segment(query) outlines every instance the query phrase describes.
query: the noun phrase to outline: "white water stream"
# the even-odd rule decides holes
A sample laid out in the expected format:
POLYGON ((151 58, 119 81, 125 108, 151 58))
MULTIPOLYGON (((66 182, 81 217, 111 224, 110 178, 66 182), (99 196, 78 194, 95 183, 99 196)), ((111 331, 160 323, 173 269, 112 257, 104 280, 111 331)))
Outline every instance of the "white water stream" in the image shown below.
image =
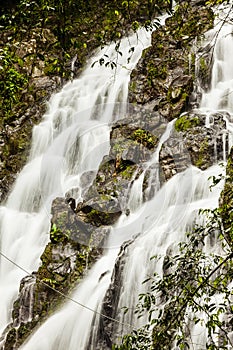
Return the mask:
MULTIPOLYGON (((50 205, 52 198, 63 195, 73 187, 79 187, 80 191, 75 198, 81 199, 81 173, 90 170, 97 170, 99 162, 109 149, 109 132, 108 123, 117 115, 123 113, 126 100, 129 77, 129 70, 119 65, 117 72, 109 71, 104 67, 87 68, 80 78, 65 86, 61 92, 52 98, 48 111, 42 123, 34 129, 33 144, 31 154, 31 160, 18 177, 15 187, 6 205, 1 207, 1 250, 13 260, 31 272, 38 268, 39 258, 48 239, 50 205), (117 106, 119 113, 113 113, 114 102, 118 102, 117 106), (94 159, 92 151, 96 152, 94 159), (77 154, 76 147, 80 150, 77 154)), ((173 250, 174 244, 184 239, 185 231, 193 222, 199 208, 213 208, 217 206, 222 184, 210 191, 208 178, 223 171, 216 165, 205 171, 201 171, 191 166, 186 171, 175 176, 158 191, 152 200, 142 204, 142 197, 139 191, 142 185, 141 177, 132 187, 130 199, 131 213, 128 217, 123 215, 111 233, 105 255, 97 262, 73 294, 73 299, 98 313, 93 312, 70 301, 65 304, 62 309, 49 318, 32 336, 28 342, 20 350, 95 350, 95 343, 87 348, 90 337, 95 338, 102 301, 111 280, 111 275, 119 249, 120 244, 136 235, 141 234, 128 249, 126 263, 123 274, 123 283, 118 307, 117 320, 115 327, 116 337, 131 331, 130 327, 122 323, 131 324, 134 328, 140 326, 140 322, 131 311, 123 315, 120 308, 126 306, 133 310, 138 300, 138 295, 143 289, 141 282, 156 269, 160 274, 162 266, 149 265, 150 257, 156 254, 165 255, 173 250)), ((233 61, 229 59, 227 64, 221 63, 221 73, 216 79, 218 69, 214 66, 211 91, 203 96, 202 109, 214 111, 223 108, 232 113, 232 103, 229 97, 226 103, 225 94, 232 90, 233 61)), ((3 329, 10 319, 9 311, 16 296, 20 280, 24 274, 2 258, 0 274, 0 324, 3 329)), ((224 50, 233 50, 233 38, 227 35, 227 45, 221 41, 219 34, 215 50, 221 53, 221 60, 228 56, 224 50)), ((149 45, 149 39, 144 33, 138 42, 139 46, 128 67, 130 69, 135 65, 140 55, 142 47, 149 45)), ((194 342, 199 344, 193 349, 198 350, 203 348, 205 333, 202 340, 201 336, 194 342)), ((128 52, 127 39, 123 44, 122 51, 128 52)), ((108 55, 115 55, 114 48, 110 46, 108 55)), ((228 119, 228 128, 231 133, 231 123, 228 119)), ((152 161, 157 162, 156 151, 152 161)))
MULTIPOLYGON (((103 157, 109 150, 109 123, 123 114, 127 106, 128 86, 130 73, 140 57, 142 50, 150 44, 150 33, 140 29, 138 33, 129 38, 122 40, 120 48, 125 54, 116 58, 115 44, 111 45, 98 52, 90 62, 80 78, 69 83, 58 93, 52 97, 48 106, 48 110, 40 124, 34 127, 30 160, 19 175, 12 191, 6 204, 0 207, 0 245, 2 253, 30 272, 37 270, 40 262, 39 258, 49 238, 51 201, 58 196, 64 196, 67 191, 73 188, 80 188, 75 193, 76 200, 82 197, 82 174, 88 171, 97 171, 99 164, 103 157), (109 59, 118 63, 115 70, 96 64, 91 68, 93 62, 100 59, 104 55, 108 55, 109 59), (131 47, 136 47, 129 62, 127 62, 128 52, 131 47)), ((12 303, 17 295, 20 281, 25 273, 0 256, 0 329, 3 330, 10 320, 12 303)))

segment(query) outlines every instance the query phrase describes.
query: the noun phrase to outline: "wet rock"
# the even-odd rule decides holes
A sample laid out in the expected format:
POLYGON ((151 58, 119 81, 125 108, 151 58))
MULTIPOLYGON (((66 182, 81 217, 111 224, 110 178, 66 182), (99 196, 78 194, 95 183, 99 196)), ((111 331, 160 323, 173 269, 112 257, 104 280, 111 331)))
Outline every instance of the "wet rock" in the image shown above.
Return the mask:
POLYGON ((116 220, 121 212, 126 212, 127 208, 127 201, 133 181, 141 174, 146 164, 151 158, 158 144, 160 138, 166 129, 167 123, 165 119, 155 112, 142 107, 134 107, 130 106, 130 110, 127 116, 119 121, 113 124, 110 137, 111 148, 108 157, 106 155, 100 165, 95 179, 84 197, 84 203, 91 201, 94 207, 93 198, 95 203, 102 203, 105 199, 108 207, 108 212, 109 218, 100 218, 99 222, 110 223, 116 220), (114 214, 112 208, 109 201, 112 201, 114 214))
MULTIPOLYGON (((75 212, 69 206, 65 198, 56 198, 53 202, 51 212, 52 213, 50 238, 53 243, 60 242, 67 242, 71 240, 73 244, 80 243, 86 245, 87 247, 94 248, 101 246, 104 240, 107 236, 104 233, 100 235, 99 229, 97 235, 97 229, 99 226, 110 225, 111 219, 111 215, 108 216, 108 211, 111 210, 108 206, 108 199, 102 200, 102 205, 98 203, 98 199, 78 203, 75 212), (104 223, 101 219, 102 217, 109 222, 108 224, 104 223), (96 237, 93 243, 93 235, 96 237), (100 240, 96 240, 98 236, 100 240)), ((118 209, 112 212, 113 216, 120 215, 118 209)))
POLYGON ((41 256, 41 265, 37 271, 21 280, 18 298, 15 302, 12 313, 12 322, 6 329, 1 340, 4 340, 5 349, 17 349, 37 324, 47 318, 48 314, 62 303, 66 296, 83 276, 87 269, 91 267, 95 261, 99 258, 102 253, 102 246, 104 241, 108 235, 109 231, 102 226, 100 231, 98 227, 84 222, 69 206, 65 198, 56 198, 52 204, 52 214, 50 236, 50 240, 41 256))
POLYGON ((78 210, 87 215, 86 216, 84 220, 85 220, 96 226, 107 225, 113 225, 118 219, 122 213, 121 208, 117 199, 114 197, 110 195, 101 195, 93 198, 83 203, 82 207, 78 210))
POLYGON ((39 122, 45 110, 45 97, 48 98, 53 92, 57 90, 60 85, 60 80, 56 78, 46 78, 46 84, 43 77, 41 82, 33 91, 34 97, 29 101, 25 100, 21 105, 20 109, 14 111, 14 115, 8 121, 0 130, 0 178, 1 192, 0 201, 3 201, 11 188, 15 180, 17 174, 25 164, 29 155, 29 149, 32 133, 33 126, 39 122))
POLYGON ((160 154, 160 162, 162 170, 162 181, 167 180, 177 173, 187 169, 191 164, 203 170, 204 170, 221 160, 227 157, 228 147, 228 137, 226 129, 226 113, 215 113, 209 116, 194 111, 183 115, 177 119, 174 125, 174 131, 170 138, 163 144, 160 154))
POLYGON ((193 90, 193 81, 192 68, 190 71, 189 54, 194 38, 198 35, 205 32, 213 26, 213 14, 211 10, 199 4, 197 8, 185 1, 181 1, 175 13, 165 21, 165 25, 155 32, 152 37, 152 43, 151 47, 145 50, 136 68, 132 73, 131 77, 129 97, 130 102, 144 105, 155 101, 154 108, 163 116, 169 120, 173 119, 180 115, 187 107, 189 103, 189 98, 193 90))
MULTIPOLYGON (((122 284, 124 266, 127 256, 127 252, 129 245, 133 243, 134 239, 128 241, 123 244, 117 258, 117 260, 112 274, 111 283, 104 298, 102 306, 101 313, 115 320, 117 315, 116 316, 117 306, 119 301, 122 284)), ((95 341, 95 349, 98 350, 107 349, 105 350, 110 350, 117 337, 116 332, 117 324, 109 319, 104 317, 100 316, 100 319, 97 333, 95 341)), ((90 339, 90 346, 91 346, 93 339, 90 339)))

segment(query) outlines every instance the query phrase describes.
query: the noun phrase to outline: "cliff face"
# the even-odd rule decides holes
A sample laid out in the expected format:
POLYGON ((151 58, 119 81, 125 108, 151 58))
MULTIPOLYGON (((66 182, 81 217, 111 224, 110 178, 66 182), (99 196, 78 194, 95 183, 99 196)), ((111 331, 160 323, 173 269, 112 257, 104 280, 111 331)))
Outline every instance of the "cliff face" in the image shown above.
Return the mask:
MULTIPOLYGON (((75 205, 74 210, 69 208, 64 198, 56 198, 52 205, 50 240, 41 257, 41 266, 37 271, 23 279, 20 286, 18 298, 15 302, 11 321, 4 334, 4 349, 17 349, 31 333, 34 327, 39 324, 64 301, 65 297, 80 280, 86 271, 102 253, 102 247, 109 231, 109 227, 116 222, 122 213, 130 214, 125 204, 129 187, 144 169, 144 165, 149 159, 166 127, 166 122, 178 117, 172 135, 160 150, 161 182, 165 181, 191 164, 204 169, 216 162, 216 146, 220 157, 223 152, 221 132, 225 128, 224 115, 213 115, 214 122, 211 127, 205 128, 205 116, 190 110, 194 97, 194 60, 190 60, 190 50, 195 39, 213 26, 213 12, 200 2, 191 2, 181 1, 174 15, 167 19, 165 25, 154 32, 151 47, 145 51, 130 80, 130 100, 134 105, 129 115, 111 126, 111 146, 109 154, 103 159, 93 183, 87 190, 82 202, 75 205), (181 140, 185 151, 181 152, 179 140, 181 140)), ((45 93, 55 91, 61 83, 61 79, 56 77, 48 78, 42 74, 34 77, 33 84, 37 86, 39 112, 34 117, 38 121, 44 106, 41 100, 45 93)), ((113 299, 119 297, 112 292, 119 281, 119 271, 120 257, 113 276, 111 285, 103 307, 103 313, 113 317, 115 311, 110 305, 113 299)), ((107 319, 102 319, 97 349, 110 348, 112 341, 112 326, 107 319)), ((18 128, 25 128, 36 106, 35 100, 32 100, 33 107, 26 111, 18 128)), ((143 186, 145 201, 153 194, 153 185, 148 196, 148 184, 145 179, 143 186)), ((9 181, 9 173, 6 173, 2 183, 7 189, 9 181)), ((203 87, 209 78, 207 68, 203 77, 203 87)), ((6 148, 8 133, 2 144, 6 148)), ((10 154, 9 162, 13 162, 14 154, 10 154)), ((14 170, 18 170, 22 164, 21 160, 14 170)), ((14 120, 12 127, 15 133, 14 120)), ((224 199, 227 192, 225 187, 224 199)), ((12 135, 12 141, 16 136, 12 135)))

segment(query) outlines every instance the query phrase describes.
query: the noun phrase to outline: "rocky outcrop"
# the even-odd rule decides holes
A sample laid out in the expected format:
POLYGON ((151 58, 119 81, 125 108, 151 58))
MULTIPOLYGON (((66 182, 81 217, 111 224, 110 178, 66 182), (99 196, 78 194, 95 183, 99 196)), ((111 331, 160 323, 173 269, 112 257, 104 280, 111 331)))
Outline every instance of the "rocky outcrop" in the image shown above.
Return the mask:
MULTIPOLYGON (((113 319, 116 319, 117 313, 117 306, 119 301, 122 284, 123 273, 126 257, 127 259, 127 250, 130 244, 132 244, 134 240, 129 240, 123 244, 117 258, 112 275, 111 283, 106 294, 103 302, 102 307, 101 313, 113 319)), ((114 335, 114 331, 117 325, 113 322, 109 322, 109 319, 102 316, 101 315, 99 323, 98 330, 95 341, 95 350, 112 349, 113 341, 115 339, 114 335)), ((90 339, 91 344, 92 339, 90 339)))
POLYGON ((132 73, 130 85, 130 103, 146 104, 150 103, 154 110, 158 111, 166 119, 171 120, 179 116, 188 106, 190 95, 193 89, 193 79, 194 81, 193 69, 190 65, 189 55, 191 47, 195 38, 205 32, 213 26, 213 14, 211 10, 198 4, 194 5, 185 1, 179 3, 177 10, 174 15, 165 20, 165 26, 163 26, 152 34, 152 43, 151 47, 144 51, 143 55, 136 68, 132 73))
POLYGON ((61 86, 61 82, 58 76, 56 79, 43 76, 32 79, 32 91, 30 95, 25 95, 24 102, 20 106, 20 108, 14 111, 15 114, 13 119, 0 128, 0 203, 4 200, 6 196, 13 184, 18 173, 25 164, 29 154, 29 150, 33 126, 41 121, 41 118, 45 111, 46 103, 46 99, 61 86))
POLYGON ((47 245, 41 257, 41 265, 37 271, 22 279, 20 286, 18 299, 14 303, 12 315, 12 323, 8 325, 1 340, 5 339, 4 344, 4 349, 18 349, 25 339, 37 325, 41 323, 47 316, 61 304, 72 289, 83 277, 85 273, 92 265, 102 253, 101 245, 107 234, 107 228, 95 226, 92 220, 86 223, 82 217, 73 212, 69 207, 64 198, 56 198, 52 205, 52 213, 50 237, 50 241, 47 245))
POLYGON ((178 118, 174 124, 174 131, 169 138, 163 145, 160 154, 160 163, 162 171, 163 180, 167 180, 175 174, 188 168, 191 164, 203 170, 204 170, 217 162, 227 158, 228 148, 228 134, 226 130, 226 118, 231 119, 227 112, 218 113, 214 113, 211 115, 206 115, 203 113, 190 111, 189 113, 184 114, 178 118))
POLYGON ((126 212, 127 208, 126 205, 130 188, 133 182, 142 172, 147 162, 151 157, 157 146, 159 140, 166 128, 166 121, 157 113, 148 111, 147 109, 139 108, 131 106, 131 110, 128 116, 113 125, 111 133, 111 148, 108 156, 103 159, 93 184, 85 196, 88 198, 103 198, 107 196, 113 197, 118 202, 122 212, 126 212))

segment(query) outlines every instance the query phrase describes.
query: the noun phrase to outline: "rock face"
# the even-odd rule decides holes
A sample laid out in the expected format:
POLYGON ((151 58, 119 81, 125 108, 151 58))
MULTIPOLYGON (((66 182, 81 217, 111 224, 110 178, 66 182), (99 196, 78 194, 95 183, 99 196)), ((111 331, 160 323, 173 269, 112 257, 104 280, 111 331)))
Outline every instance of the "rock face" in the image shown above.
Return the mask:
MULTIPOLYGON (((40 58, 35 59, 39 49, 41 52, 41 57, 45 55, 44 59, 49 56, 49 52, 45 54, 42 50, 41 46, 43 42, 43 50, 50 44, 56 41, 51 31, 45 29, 41 31, 37 29, 26 34, 22 40, 16 44, 11 43, 11 47, 15 47, 14 57, 18 59, 18 63, 11 66, 6 65, 3 70, 9 71, 14 70, 15 76, 13 80, 17 87, 17 83, 16 78, 17 74, 24 76, 27 83, 24 87, 20 86, 15 92, 14 102, 10 109, 6 107, 7 101, 7 96, 1 96, 0 103, 2 107, 0 113, 0 202, 4 200, 14 181, 17 174, 25 164, 28 157, 33 125, 39 123, 46 109, 46 102, 54 92, 61 88, 62 82, 61 78, 57 75, 51 76, 46 76, 45 71, 45 62, 40 58)), ((9 37, 12 40, 11 33, 2 31, 1 36, 2 44, 7 46, 9 37)), ((7 81, 7 76, 3 76, 7 81)))
POLYGON ((184 170, 192 164, 202 170, 204 170, 220 160, 227 158, 228 146, 228 135, 226 129, 226 125, 225 118, 230 116, 223 112, 222 114, 216 113, 210 116, 196 112, 191 111, 179 117, 174 124, 174 132, 168 140, 163 145, 160 154, 160 162, 164 179, 167 180, 177 173, 184 170), (209 120, 210 117, 211 123, 207 123, 207 119, 209 120))
POLYGON ((24 340, 30 333, 34 327, 43 321, 48 315, 53 310, 59 305, 83 276, 86 270, 92 266, 92 265, 102 253, 100 245, 101 241, 105 238, 107 233, 103 226, 100 232, 97 227, 92 224, 87 224, 77 215, 70 209, 64 198, 56 198, 52 205, 52 213, 50 237, 50 241, 47 245, 41 257, 41 265, 37 271, 26 277, 21 281, 18 299, 15 301, 12 314, 12 322, 5 331, 3 338, 5 338, 4 349, 18 349, 24 340))
MULTIPOLYGON (((52 205, 52 213, 50 239, 41 257, 41 267, 31 275, 24 278, 21 282, 18 298, 15 302, 12 314, 12 322, 5 331, 4 336, 5 342, 4 349, 17 349, 30 334, 35 326, 39 324, 64 301, 65 297, 79 281, 100 255, 111 225, 115 223, 122 213, 130 214, 126 205, 130 188, 133 182, 143 172, 167 126, 167 122, 177 117, 172 135, 163 145, 160 151, 160 181, 165 181, 178 172, 184 170, 191 163, 203 169, 213 164, 224 151, 223 143, 224 117, 218 114, 212 116, 212 122, 206 126, 206 116, 191 111, 180 117, 180 114, 189 107, 189 97, 193 90, 193 74, 189 67, 189 51, 196 34, 201 34, 212 26, 213 18, 212 12, 198 3, 192 8, 188 2, 181 1, 174 15, 166 21, 166 25, 153 34, 152 46, 144 52, 137 68, 133 73, 130 85, 130 101, 136 104, 128 116, 112 125, 110 152, 102 161, 91 186, 87 186, 83 200, 71 209, 65 198, 56 198, 52 205)), ((103 313, 111 317, 115 316, 114 306, 118 300, 117 287, 121 280, 120 276, 124 258, 124 250, 128 243, 122 249, 112 277, 112 283, 103 304, 103 313)), ((96 349, 110 349, 113 340, 112 333, 113 325, 106 320, 101 320, 96 349)), ((37 77, 37 84, 51 84, 45 78, 37 77)), ((143 187, 145 193, 148 188, 148 179, 145 175, 143 187)), ((86 179, 92 179, 93 174, 86 174, 86 179)))
MULTIPOLYGON (((119 302, 121 288, 122 284, 122 274, 124 267, 126 256, 127 249, 129 245, 134 241, 132 240, 125 242, 122 246, 117 258, 112 275, 111 283, 105 296, 104 301, 102 305, 102 313, 107 316, 116 319, 118 300, 119 302)), ((95 349, 97 350, 108 349, 112 349, 114 333, 114 329, 115 324, 111 322, 106 318, 101 316, 100 319, 98 332, 95 341, 95 349)), ((90 345, 93 340, 90 338, 90 345)))
POLYGON ((86 196, 88 198, 104 198, 108 195, 116 201, 121 209, 121 212, 125 212, 127 209, 126 205, 130 188, 133 182, 142 172, 146 163, 151 157, 158 144, 159 140, 166 128, 166 123, 165 119, 160 117, 159 113, 151 112, 142 108, 138 109, 135 107, 126 118, 121 120, 112 126, 111 136, 111 148, 108 156, 104 158, 100 166, 96 177, 86 196))
POLYGON ((37 77, 32 79, 35 83, 31 97, 25 97, 25 103, 22 105, 20 110, 15 111, 15 118, 7 124, 1 127, 1 122, 0 125, 0 203, 4 200, 7 194, 14 182, 17 174, 25 164, 28 157, 33 125, 34 125, 41 121, 41 117, 45 111, 45 95, 47 99, 53 92, 57 91, 61 84, 59 77, 55 78, 43 77, 37 77))
POLYGON ((177 11, 165 21, 165 26, 154 32, 152 36, 152 45, 144 53, 137 67, 133 72, 131 77, 129 98, 131 103, 146 104, 150 103, 154 110, 156 110, 164 117, 169 120, 176 118, 182 112, 187 108, 190 95, 193 89, 193 75, 192 66, 190 69, 189 53, 193 43, 193 39, 205 32, 213 26, 213 14, 210 10, 203 6, 196 7, 185 1, 179 3, 177 11))

